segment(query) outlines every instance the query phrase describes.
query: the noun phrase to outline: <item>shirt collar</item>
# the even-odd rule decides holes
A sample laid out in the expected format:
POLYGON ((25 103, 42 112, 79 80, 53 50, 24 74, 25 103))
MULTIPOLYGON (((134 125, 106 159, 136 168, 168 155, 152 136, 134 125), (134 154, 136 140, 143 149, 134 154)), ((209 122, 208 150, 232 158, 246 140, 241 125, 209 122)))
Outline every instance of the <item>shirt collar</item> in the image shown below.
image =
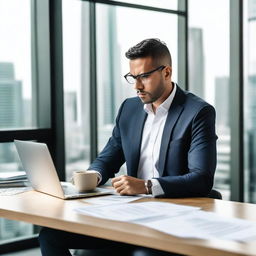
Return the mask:
MULTIPOLYGON (((159 112, 160 111, 164 113, 168 112, 169 109, 173 101, 176 91, 177 87, 175 83, 173 83, 173 89, 171 93, 168 97, 156 110, 156 112, 159 112)), ((149 113, 153 113, 152 105, 151 103, 149 104, 144 104, 144 108, 145 112, 149 114, 149 113)))

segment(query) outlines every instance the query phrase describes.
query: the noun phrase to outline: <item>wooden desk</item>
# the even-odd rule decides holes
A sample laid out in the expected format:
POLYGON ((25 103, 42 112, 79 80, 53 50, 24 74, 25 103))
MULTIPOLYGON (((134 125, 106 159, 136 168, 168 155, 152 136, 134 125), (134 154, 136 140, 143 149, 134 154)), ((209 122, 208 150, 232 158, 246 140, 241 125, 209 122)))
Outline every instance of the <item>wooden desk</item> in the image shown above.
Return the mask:
MULTIPOLYGON (((78 214, 73 209, 84 204, 81 200, 71 200, 67 201, 52 197, 38 192, 31 191, 13 196, 0 196, 0 217, 15 220, 23 221, 39 225, 102 238, 163 250, 173 252, 194 256, 217 256, 252 255, 256 256, 256 242, 250 243, 242 243, 220 240, 209 240, 183 239, 171 236, 152 229, 134 224, 105 220, 78 214)), ((180 204, 202 207, 203 210, 210 211, 229 217, 236 217, 256 221, 256 205, 217 200, 206 198, 189 198, 185 199, 157 199, 161 201, 165 201, 180 204)), ((144 199, 144 201, 149 200, 157 200, 156 199, 144 199)))

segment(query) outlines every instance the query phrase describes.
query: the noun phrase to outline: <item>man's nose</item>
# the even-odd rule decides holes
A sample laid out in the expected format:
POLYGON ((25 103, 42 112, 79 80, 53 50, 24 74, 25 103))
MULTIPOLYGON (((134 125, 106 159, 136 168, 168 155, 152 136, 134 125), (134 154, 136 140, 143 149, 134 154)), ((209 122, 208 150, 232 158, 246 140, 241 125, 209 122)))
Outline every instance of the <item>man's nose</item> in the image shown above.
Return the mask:
POLYGON ((134 86, 134 89, 137 90, 143 90, 144 88, 144 86, 140 79, 136 79, 134 86))

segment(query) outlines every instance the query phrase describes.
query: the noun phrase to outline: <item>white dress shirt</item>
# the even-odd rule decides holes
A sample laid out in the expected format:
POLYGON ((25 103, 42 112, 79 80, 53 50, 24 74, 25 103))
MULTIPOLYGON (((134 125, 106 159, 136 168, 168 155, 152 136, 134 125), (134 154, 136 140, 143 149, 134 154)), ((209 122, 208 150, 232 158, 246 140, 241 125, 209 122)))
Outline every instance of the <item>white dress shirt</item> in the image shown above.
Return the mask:
POLYGON ((153 196, 159 196, 165 194, 158 180, 153 178, 159 178, 159 173, 156 168, 159 158, 161 143, 163 132, 169 109, 171 105, 175 95, 176 91, 176 84, 174 84, 174 88, 168 98, 156 109, 155 114, 152 108, 152 104, 145 104, 144 109, 148 115, 145 123, 143 131, 141 147, 140 152, 140 158, 138 170, 138 178, 146 180, 151 180, 152 184, 152 192, 153 196))
MULTIPOLYGON (((157 196, 164 195, 164 192, 160 184, 157 179, 153 179, 159 177, 159 173, 156 168, 159 157, 161 142, 164 126, 167 118, 168 112, 174 98, 176 91, 176 84, 173 84, 174 86, 172 91, 168 98, 158 107, 154 113, 152 108, 152 104, 144 104, 144 110, 148 115, 144 125, 141 147, 140 152, 140 158, 138 170, 137 177, 141 179, 148 180, 150 179, 152 183, 152 194, 154 197, 157 196)), ((98 180, 98 184, 101 182, 102 178, 101 174, 98 172, 99 175, 98 180)))

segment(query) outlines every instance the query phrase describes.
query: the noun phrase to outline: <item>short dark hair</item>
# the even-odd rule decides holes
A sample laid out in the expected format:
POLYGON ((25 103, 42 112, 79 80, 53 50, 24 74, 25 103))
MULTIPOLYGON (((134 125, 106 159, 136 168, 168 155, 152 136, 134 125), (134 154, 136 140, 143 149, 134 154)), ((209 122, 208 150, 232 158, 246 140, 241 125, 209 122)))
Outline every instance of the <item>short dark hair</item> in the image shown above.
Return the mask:
POLYGON ((125 54, 127 58, 131 60, 139 58, 148 57, 152 57, 153 61, 160 65, 165 63, 161 63, 161 62, 165 58, 170 66, 172 65, 172 59, 169 50, 164 42, 159 39, 155 38, 151 38, 149 39, 145 39, 129 49, 125 54))

